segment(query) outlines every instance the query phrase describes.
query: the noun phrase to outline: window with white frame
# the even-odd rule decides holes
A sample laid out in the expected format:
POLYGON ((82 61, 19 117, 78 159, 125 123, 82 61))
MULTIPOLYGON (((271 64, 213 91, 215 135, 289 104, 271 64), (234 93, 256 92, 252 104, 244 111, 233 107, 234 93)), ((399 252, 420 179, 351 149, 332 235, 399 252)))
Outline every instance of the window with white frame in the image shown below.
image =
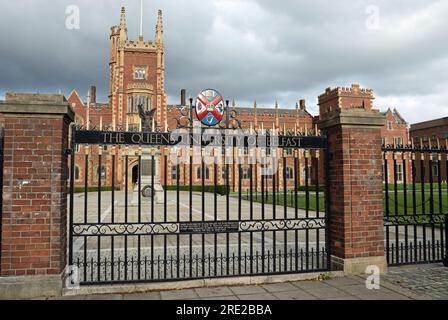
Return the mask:
POLYGON ((393 125, 391 121, 389 121, 388 120, 387 125, 388 130, 392 130, 393 129, 393 125))
MULTIPOLYGON (((208 167, 205 167, 204 170, 204 180, 209 180, 210 178, 210 171, 208 167)), ((202 179, 202 167, 198 167, 197 170, 197 179, 202 179)))
POLYGON ((395 137, 394 140, 394 144, 395 146, 399 146, 403 144, 403 140, 402 137, 395 137))
POLYGON ((438 166, 437 164, 433 164, 432 167, 432 173, 433 177, 438 177, 439 173, 438 166))
POLYGON ((141 67, 139 66, 134 68, 134 79, 137 80, 145 80, 146 78, 146 67, 141 67))
POLYGON ((78 166, 75 166, 74 173, 74 178, 75 180, 79 180, 80 178, 80 170, 78 166))
POLYGON ((150 109, 151 108, 150 103, 150 101, 148 97, 143 95, 135 95, 131 97, 131 100, 130 107, 128 107, 129 112, 132 113, 139 113, 139 106, 141 105, 144 111, 145 110, 146 111, 150 109))
POLYGON ((402 182, 403 180, 403 168, 402 164, 397 164, 396 169, 396 178, 398 182, 402 182))
POLYGON ((250 172, 249 168, 245 167, 243 168, 242 169, 242 175, 241 179, 246 180, 248 180, 250 177, 250 172))
POLYGON ((294 178, 294 174, 293 169, 292 167, 287 167, 286 170, 286 179, 288 179, 289 180, 294 178))
POLYGON ((172 166, 171 171, 171 179, 173 180, 177 180, 178 175, 177 164, 176 166, 172 166))

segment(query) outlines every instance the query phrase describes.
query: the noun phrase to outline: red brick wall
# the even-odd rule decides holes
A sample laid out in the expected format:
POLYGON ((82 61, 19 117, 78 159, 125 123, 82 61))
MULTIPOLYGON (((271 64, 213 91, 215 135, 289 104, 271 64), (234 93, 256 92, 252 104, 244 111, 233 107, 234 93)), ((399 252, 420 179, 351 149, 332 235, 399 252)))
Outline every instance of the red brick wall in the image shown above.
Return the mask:
POLYGON ((329 144, 332 157, 330 164, 330 183, 329 187, 331 199, 330 213, 331 253, 342 258, 352 258, 384 255, 382 174, 381 141, 381 133, 380 129, 364 128, 345 128, 337 126, 328 129, 329 144))
POLYGON ((67 147, 69 120, 60 116, 16 114, 5 114, 3 121, 5 131, 4 150, 4 176, 3 199, 1 275, 6 276, 33 275, 42 274, 59 274, 65 265, 67 208, 66 193, 67 188, 66 181, 68 173, 67 158, 65 151, 67 147))

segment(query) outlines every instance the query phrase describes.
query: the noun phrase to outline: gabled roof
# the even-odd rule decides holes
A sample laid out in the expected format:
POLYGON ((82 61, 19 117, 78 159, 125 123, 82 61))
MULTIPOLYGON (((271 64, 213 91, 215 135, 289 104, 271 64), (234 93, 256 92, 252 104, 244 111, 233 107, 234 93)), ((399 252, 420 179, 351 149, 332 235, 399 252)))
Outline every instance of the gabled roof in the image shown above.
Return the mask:
POLYGON ((70 94, 68 98, 69 100, 71 96, 72 97, 73 95, 76 96, 79 101, 84 105, 84 103, 82 99, 76 90, 77 89, 73 89, 70 94))
POLYGON ((389 107, 388 110, 384 112, 381 112, 381 114, 385 115, 390 112, 394 118, 397 124, 408 124, 401 115, 395 108, 392 111, 389 107))

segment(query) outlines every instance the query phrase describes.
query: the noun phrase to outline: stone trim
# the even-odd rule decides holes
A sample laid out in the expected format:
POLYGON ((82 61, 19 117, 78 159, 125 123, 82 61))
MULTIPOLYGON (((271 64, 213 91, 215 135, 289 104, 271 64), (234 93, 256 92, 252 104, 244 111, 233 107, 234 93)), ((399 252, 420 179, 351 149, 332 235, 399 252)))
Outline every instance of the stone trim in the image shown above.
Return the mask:
POLYGON ((73 121, 75 117, 75 113, 68 103, 58 104, 44 103, 46 104, 32 103, 18 103, 6 101, 0 101, 0 113, 7 114, 16 114, 39 115, 64 115, 73 121))
POLYGON ((349 127, 356 127, 361 126, 364 128, 374 128, 383 127, 385 123, 385 116, 381 114, 378 110, 374 110, 368 111, 364 109, 338 109, 330 111, 322 116, 322 118, 318 121, 318 125, 320 129, 325 129, 336 126, 349 127))
POLYGON ((387 262, 385 256, 374 256, 370 257, 350 258, 346 259, 342 258, 332 255, 331 258, 331 270, 336 270, 343 271, 345 275, 361 274, 365 274, 366 268, 369 266, 373 265, 377 266, 380 270, 381 274, 387 272, 387 262))
POLYGON ((29 299, 43 297, 58 297, 62 295, 63 283, 62 273, 57 275, 31 276, 0 277, 0 299, 29 299))

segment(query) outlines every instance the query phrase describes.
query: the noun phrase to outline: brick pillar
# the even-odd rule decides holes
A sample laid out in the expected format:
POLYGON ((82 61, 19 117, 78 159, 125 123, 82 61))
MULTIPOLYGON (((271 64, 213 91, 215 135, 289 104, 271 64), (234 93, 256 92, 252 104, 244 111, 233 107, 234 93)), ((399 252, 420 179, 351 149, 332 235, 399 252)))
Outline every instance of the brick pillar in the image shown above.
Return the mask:
POLYGON ((355 274, 364 273, 367 266, 376 264, 383 273, 387 267, 384 251, 382 172, 381 128, 384 124, 384 117, 378 111, 361 108, 352 108, 342 109, 338 108, 320 115, 319 128, 325 131, 329 140, 329 151, 330 155, 328 193, 330 198, 329 219, 330 247, 332 262, 332 268, 355 274))
POLYGON ((4 288, 2 294, 11 297, 22 297, 38 295, 51 295, 60 294, 62 286, 61 274, 66 265, 67 192, 68 166, 66 152, 68 146, 69 124, 74 120, 74 114, 64 97, 59 95, 21 94, 6 94, 6 101, 0 101, 1 124, 4 128, 4 151, 2 225, 0 287, 4 288))

